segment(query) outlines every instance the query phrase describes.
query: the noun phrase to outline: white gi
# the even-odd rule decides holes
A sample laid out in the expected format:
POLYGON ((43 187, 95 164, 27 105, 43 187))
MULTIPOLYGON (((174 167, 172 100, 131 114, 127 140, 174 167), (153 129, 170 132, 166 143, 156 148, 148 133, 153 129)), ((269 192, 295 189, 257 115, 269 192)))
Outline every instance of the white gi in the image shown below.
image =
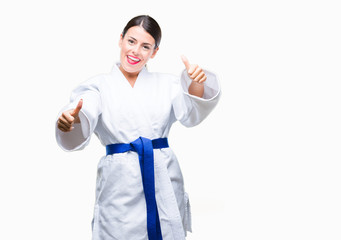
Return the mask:
MULTIPOLYGON (((119 62, 113 69, 111 73, 98 75, 82 83, 72 92, 70 102, 62 111, 75 108, 79 100, 83 98, 83 106, 79 114, 81 124, 76 124, 71 132, 65 133, 56 128, 56 139, 61 148, 67 151, 82 150, 89 142, 91 136, 94 132, 104 146, 115 143, 130 143, 141 136, 149 139, 166 138, 173 123, 178 120, 184 125, 188 127, 197 125, 208 115, 218 102, 220 94, 220 86, 216 77, 212 72, 205 71, 207 78, 203 98, 193 96, 188 93, 188 87, 191 81, 185 70, 180 78, 169 74, 151 73, 144 67, 139 75, 133 88, 119 69, 119 62)), ((96 201, 94 210, 93 229, 93 240, 148 240, 146 217, 146 203, 142 183, 138 156, 136 152, 131 151, 102 157, 98 165, 98 172, 96 188, 96 201)), ((170 148, 154 149, 155 192, 162 233, 163 240, 180 240, 185 239, 186 231, 191 231, 191 220, 189 202, 187 195, 184 190, 183 177, 176 157, 170 148)))

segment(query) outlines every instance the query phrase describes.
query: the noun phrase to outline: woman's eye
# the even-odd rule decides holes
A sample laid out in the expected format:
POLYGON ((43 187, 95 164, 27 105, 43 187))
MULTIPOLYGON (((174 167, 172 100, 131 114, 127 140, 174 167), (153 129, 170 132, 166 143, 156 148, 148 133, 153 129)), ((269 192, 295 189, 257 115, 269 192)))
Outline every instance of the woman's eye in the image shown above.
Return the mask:
POLYGON ((148 46, 144 46, 144 49, 149 50, 151 48, 148 46))
POLYGON ((134 41, 130 39, 129 38, 128 43, 133 44, 134 42, 134 41))

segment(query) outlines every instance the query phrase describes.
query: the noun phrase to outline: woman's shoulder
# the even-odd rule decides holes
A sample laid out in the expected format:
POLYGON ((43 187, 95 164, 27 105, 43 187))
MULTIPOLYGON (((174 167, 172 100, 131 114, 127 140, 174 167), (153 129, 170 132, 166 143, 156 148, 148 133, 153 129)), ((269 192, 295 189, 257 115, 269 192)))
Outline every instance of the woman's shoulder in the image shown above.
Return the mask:
POLYGON ((80 83, 82 84, 79 85, 84 85, 99 86, 103 84, 108 77, 110 77, 110 73, 99 73, 101 74, 97 74, 89 77, 87 79, 80 83))
POLYGON ((103 88, 105 88, 105 84, 107 77, 108 79, 109 74, 105 73, 101 73, 89 77, 78 84, 73 90, 73 92, 77 92, 90 91, 88 90, 100 93, 103 88))

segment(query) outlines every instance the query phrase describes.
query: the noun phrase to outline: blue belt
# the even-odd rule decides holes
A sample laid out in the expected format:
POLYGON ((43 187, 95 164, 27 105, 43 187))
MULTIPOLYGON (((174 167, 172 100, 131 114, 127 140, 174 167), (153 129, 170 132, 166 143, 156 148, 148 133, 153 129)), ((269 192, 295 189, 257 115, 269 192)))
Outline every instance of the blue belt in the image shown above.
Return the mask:
POLYGON ((162 240, 161 229, 155 196, 154 164, 153 149, 167 148, 169 147, 167 138, 161 138, 152 140, 141 137, 132 142, 127 144, 117 143, 119 144, 111 144, 106 146, 106 154, 109 155, 117 153, 123 153, 129 151, 133 151, 138 153, 141 173, 144 192, 146 201, 147 213, 147 226, 148 236, 149 240, 162 240))

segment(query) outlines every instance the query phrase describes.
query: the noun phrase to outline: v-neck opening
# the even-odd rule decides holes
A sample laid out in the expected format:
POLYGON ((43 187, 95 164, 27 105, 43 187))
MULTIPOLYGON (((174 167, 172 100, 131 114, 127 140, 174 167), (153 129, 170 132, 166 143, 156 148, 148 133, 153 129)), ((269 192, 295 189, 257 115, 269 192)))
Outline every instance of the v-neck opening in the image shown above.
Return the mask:
POLYGON ((142 74, 146 71, 146 67, 144 66, 138 74, 134 84, 134 86, 132 86, 121 70, 120 67, 120 63, 116 63, 115 66, 121 75, 123 79, 126 83, 129 88, 133 90, 135 89, 137 84, 138 84, 140 77, 141 79, 141 74, 142 74))

